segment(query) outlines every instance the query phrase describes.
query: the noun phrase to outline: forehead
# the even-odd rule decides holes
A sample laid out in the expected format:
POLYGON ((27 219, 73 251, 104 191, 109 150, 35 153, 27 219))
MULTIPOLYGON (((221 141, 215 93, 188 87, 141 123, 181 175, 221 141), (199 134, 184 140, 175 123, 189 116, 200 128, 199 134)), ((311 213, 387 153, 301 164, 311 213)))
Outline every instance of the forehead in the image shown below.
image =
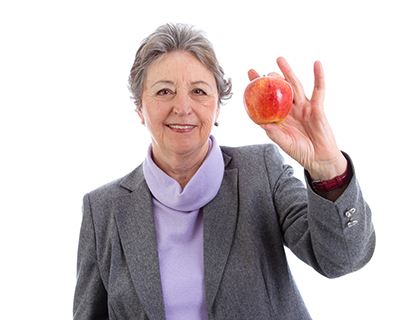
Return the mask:
POLYGON ((201 63, 199 59, 187 51, 175 51, 167 54, 152 62, 148 68, 146 78, 146 82, 157 81, 161 79, 174 81, 175 82, 180 80, 195 81, 208 81, 215 85, 215 80, 211 71, 201 63))

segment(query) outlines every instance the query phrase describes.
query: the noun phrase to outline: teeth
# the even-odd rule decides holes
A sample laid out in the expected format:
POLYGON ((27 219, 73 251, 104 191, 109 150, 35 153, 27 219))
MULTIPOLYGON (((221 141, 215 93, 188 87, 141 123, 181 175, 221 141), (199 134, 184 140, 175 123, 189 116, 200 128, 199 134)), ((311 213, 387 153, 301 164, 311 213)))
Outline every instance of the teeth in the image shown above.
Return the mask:
POLYGON ((169 127, 176 129, 181 129, 181 130, 185 129, 189 129, 195 127, 193 126, 189 126, 173 125, 169 125, 169 127))

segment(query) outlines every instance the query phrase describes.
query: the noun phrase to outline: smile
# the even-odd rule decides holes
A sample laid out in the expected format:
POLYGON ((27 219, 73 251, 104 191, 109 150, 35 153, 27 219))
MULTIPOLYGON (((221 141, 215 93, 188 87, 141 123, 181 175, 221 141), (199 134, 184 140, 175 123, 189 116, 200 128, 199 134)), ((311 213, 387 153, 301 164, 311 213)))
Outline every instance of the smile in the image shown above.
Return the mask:
POLYGON ((169 125, 167 126, 173 129, 185 130, 194 128, 194 126, 188 125, 169 125))

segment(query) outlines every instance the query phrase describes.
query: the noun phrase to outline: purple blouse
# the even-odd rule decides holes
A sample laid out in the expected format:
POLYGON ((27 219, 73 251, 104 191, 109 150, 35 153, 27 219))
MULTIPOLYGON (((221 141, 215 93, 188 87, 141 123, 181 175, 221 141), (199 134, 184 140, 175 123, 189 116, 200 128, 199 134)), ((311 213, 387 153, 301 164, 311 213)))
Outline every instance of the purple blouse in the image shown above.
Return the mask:
POLYGON ((152 160, 152 149, 150 145, 143 167, 145 179, 153 197, 153 206, 157 239, 161 278, 166 316, 166 320, 208 319, 205 294, 203 250, 203 218, 201 208, 213 199, 217 194, 221 184, 224 172, 224 163, 221 151, 214 137, 210 136, 209 142, 210 146, 207 156, 202 165, 188 183, 183 190, 177 182, 162 171, 152 160))

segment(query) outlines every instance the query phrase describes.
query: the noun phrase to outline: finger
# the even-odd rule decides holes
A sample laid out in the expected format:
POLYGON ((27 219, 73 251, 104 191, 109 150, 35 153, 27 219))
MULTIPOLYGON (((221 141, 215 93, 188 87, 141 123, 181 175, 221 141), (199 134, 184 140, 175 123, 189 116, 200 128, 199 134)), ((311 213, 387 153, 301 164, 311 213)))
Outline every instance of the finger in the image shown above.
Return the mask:
POLYGON ((277 124, 273 123, 268 123, 270 124, 264 124, 260 125, 265 131, 270 139, 284 150, 285 150, 285 147, 286 139, 285 135, 277 124))
POLYGON ((253 69, 250 69, 248 72, 248 76, 250 81, 251 81, 259 77, 260 77, 258 73, 253 69))
POLYGON ((277 63, 282 72, 285 77, 285 78, 292 86, 294 93, 294 98, 298 100, 298 98, 302 100, 306 98, 304 90, 301 83, 293 71, 288 63, 282 56, 277 59, 277 63))
POLYGON ((322 104, 324 100, 325 96, 325 80, 324 73, 321 62, 317 60, 314 64, 314 77, 315 79, 314 88, 311 100, 319 104, 322 104))

